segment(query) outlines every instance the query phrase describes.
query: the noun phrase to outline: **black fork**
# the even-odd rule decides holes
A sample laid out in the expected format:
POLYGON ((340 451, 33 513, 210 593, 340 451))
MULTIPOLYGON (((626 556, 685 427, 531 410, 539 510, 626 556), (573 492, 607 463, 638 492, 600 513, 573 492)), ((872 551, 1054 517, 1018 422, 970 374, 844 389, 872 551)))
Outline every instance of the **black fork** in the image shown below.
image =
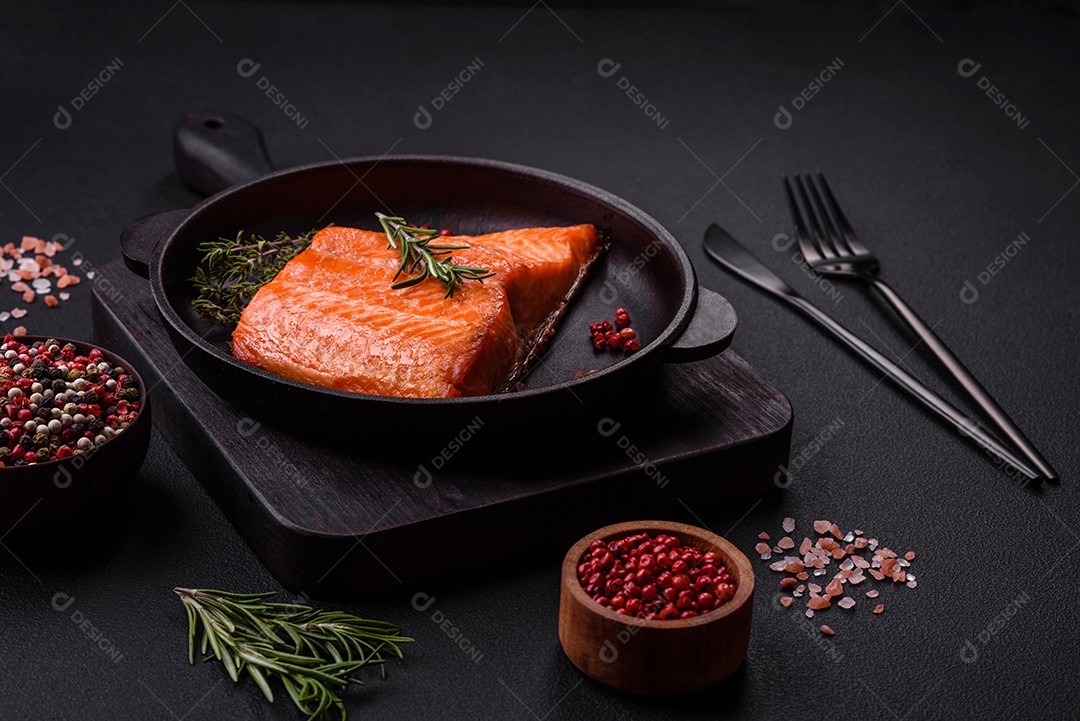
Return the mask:
POLYGON ((786 196, 795 225, 801 251, 808 265, 819 274, 862 283, 876 290, 896 312, 920 342, 925 342, 937 358, 976 402, 1047 480, 1057 480, 1057 473, 1003 410, 932 329, 878 274, 880 267, 878 259, 861 243, 840 207, 822 173, 818 171, 816 180, 810 176, 783 177, 786 196))

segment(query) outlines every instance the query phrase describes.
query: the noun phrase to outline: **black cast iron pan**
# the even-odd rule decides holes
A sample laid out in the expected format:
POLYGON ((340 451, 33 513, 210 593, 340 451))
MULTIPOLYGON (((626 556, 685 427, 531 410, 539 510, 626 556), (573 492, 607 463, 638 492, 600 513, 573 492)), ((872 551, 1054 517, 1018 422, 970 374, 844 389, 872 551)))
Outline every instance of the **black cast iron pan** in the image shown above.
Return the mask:
POLYGON ((343 418, 351 429, 375 437, 394 437, 413 429, 445 428, 446 438, 477 417, 489 428, 518 431, 549 425, 609 406, 605 401, 632 395, 652 382, 652 375, 662 364, 701 360, 727 348, 737 322, 734 310, 722 296, 698 286, 691 262, 673 236, 648 214, 615 196, 580 181, 538 169, 489 160, 435 156, 384 156, 333 161, 273 172, 260 131, 244 119, 224 113, 190 113, 177 127, 174 139, 176 168, 183 181, 212 196, 190 209, 162 212, 137 220, 122 233, 121 246, 128 266, 150 280, 155 301, 174 343, 187 365, 217 394, 260 419, 301 428, 312 422, 325 426, 343 418), (404 216, 411 222, 471 235, 515 228, 593 223, 611 244, 561 323, 544 356, 524 380, 525 390, 496 395, 450 399, 412 399, 361 395, 322 388, 278 377, 232 358, 229 345, 231 329, 217 327, 191 310, 191 278, 199 262, 198 243, 243 231, 273 235, 280 231, 299 232, 333 223, 377 230, 376 210, 404 216), (636 355, 595 351, 589 342, 588 323, 612 317, 618 306, 628 307, 643 347, 636 355), (575 380, 574 372, 598 371, 575 380))

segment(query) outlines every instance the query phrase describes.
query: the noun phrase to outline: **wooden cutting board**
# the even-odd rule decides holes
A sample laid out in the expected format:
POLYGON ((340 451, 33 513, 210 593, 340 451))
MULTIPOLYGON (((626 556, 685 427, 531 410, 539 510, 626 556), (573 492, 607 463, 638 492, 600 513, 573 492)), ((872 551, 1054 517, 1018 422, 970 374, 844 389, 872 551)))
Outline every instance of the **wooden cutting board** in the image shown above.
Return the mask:
MULTIPOLYGON (((109 283, 94 283, 93 312, 95 341, 134 362, 154 396, 154 422, 268 569, 288 588, 318 598, 346 600, 443 575, 466 577, 494 559, 520 553, 560 555, 583 534, 610 523, 645 518, 664 518, 699 523, 693 515, 711 514, 716 504, 760 496, 776 488, 773 477, 789 457, 792 415, 788 399, 731 351, 702 362, 664 367, 655 380, 660 385, 636 411, 611 418, 601 410, 583 406, 574 430, 557 445, 485 443, 483 420, 477 418, 438 446, 390 455, 328 430, 325 443, 302 438, 245 415, 213 394, 186 366, 172 344, 158 314, 148 284, 116 260, 98 271, 109 283)), ((336 419, 320 419, 331 430, 336 419)))

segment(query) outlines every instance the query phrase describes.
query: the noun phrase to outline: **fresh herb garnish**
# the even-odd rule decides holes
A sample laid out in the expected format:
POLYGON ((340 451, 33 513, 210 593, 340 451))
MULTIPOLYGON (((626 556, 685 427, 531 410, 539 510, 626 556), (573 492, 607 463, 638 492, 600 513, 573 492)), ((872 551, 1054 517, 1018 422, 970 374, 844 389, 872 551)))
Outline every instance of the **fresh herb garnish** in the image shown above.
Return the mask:
POLYGON ((201 652, 206 660, 217 658, 235 683, 245 671, 255 681, 268 701, 273 702, 274 696, 269 680, 278 679, 296 706, 313 720, 325 717, 337 710, 342 720, 346 719, 346 710, 340 696, 350 684, 364 685, 353 675, 364 667, 378 665, 385 679, 384 653, 403 658, 399 645, 414 640, 401 635, 400 627, 389 623, 366 619, 344 612, 319 610, 305 605, 266 601, 276 593, 241 594, 210 590, 174 588, 186 610, 189 623, 189 661, 194 664, 196 638, 201 627, 201 652))
POLYGON ((193 309, 201 315, 219 323, 232 324, 239 322, 241 313, 261 287, 272 280, 288 261, 309 246, 315 230, 295 236, 282 232, 270 240, 252 233, 245 241, 242 230, 234 239, 224 238, 199 244, 198 249, 203 255, 202 263, 191 280, 197 295, 192 302, 193 309))
POLYGON ((434 229, 417 227, 407 224, 404 218, 387 216, 381 213, 375 213, 387 236, 390 248, 400 250, 401 262, 390 286, 394 289, 406 288, 422 282, 430 275, 445 284, 447 290, 445 297, 452 297, 456 285, 465 280, 481 280, 496 275, 492 270, 476 267, 462 266, 452 263, 451 253, 455 250, 466 249, 469 245, 435 245, 430 242, 440 232, 434 229), (417 274, 403 280, 396 280, 403 274, 417 274))

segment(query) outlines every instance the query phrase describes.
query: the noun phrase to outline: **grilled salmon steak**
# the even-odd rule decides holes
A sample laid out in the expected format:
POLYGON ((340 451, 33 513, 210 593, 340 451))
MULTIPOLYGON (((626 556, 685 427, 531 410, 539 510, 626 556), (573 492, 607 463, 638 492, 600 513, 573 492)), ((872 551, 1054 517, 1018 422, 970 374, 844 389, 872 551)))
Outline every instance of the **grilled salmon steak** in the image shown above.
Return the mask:
POLYGON ((390 288, 400 262, 400 251, 389 248, 385 234, 334 225, 317 232, 308 248, 289 261, 271 282, 260 288, 242 314, 232 337, 232 354, 241 361, 293 380, 340 390, 373 395, 434 398, 485 395, 508 389, 519 379, 543 347, 586 274, 603 249, 597 230, 590 224, 567 227, 522 229, 484 235, 438 238, 439 243, 470 246, 451 253, 454 264, 484 268, 495 273, 490 279, 460 282, 448 298, 444 284, 432 277, 405 289, 390 288))

